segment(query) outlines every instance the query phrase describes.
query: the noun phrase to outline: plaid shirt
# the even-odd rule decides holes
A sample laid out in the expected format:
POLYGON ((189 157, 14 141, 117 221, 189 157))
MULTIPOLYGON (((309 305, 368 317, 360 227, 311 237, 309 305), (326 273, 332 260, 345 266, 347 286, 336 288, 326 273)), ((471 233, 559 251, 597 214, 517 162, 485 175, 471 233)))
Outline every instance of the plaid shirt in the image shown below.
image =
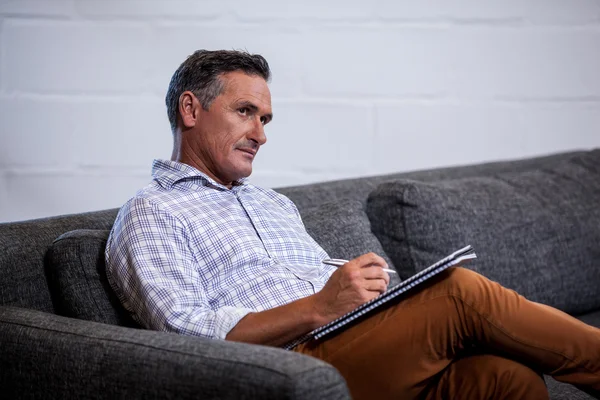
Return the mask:
POLYGON ((125 307, 141 325, 151 329, 222 339, 246 314, 279 306, 315 293, 321 289, 336 268, 321 264, 327 254, 306 232, 295 205, 286 197, 271 190, 255 187, 242 180, 229 189, 219 184, 193 167, 178 162, 155 160, 152 168, 153 182, 140 191, 121 208, 110 235, 106 249, 107 276, 110 284, 125 307))

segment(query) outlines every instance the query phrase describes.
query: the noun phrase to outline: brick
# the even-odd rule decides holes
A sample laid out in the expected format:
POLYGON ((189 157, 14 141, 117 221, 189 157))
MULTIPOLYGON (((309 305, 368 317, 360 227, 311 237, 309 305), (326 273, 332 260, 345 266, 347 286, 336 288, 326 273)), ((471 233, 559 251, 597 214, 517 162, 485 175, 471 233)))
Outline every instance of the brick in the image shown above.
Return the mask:
POLYGON ((134 99, 129 100, 125 99, 118 101, 89 101, 76 108, 78 113, 74 123, 75 136, 74 143, 77 150, 77 165, 86 166, 135 167, 150 171, 152 159, 157 158, 169 159, 172 151, 172 135, 166 112, 165 106, 161 99, 134 99))
POLYGON ((381 0, 372 4, 376 11, 376 15, 385 20, 435 22, 471 22, 490 23, 505 22, 515 24, 571 24, 592 23, 597 24, 600 13, 600 4, 594 0, 576 0, 572 1, 558 0, 535 0, 523 1, 515 0, 495 1, 461 0, 449 2, 442 0, 410 1, 406 0, 393 2, 381 0))
POLYGON ((0 112, 2 116, 0 120, 0 131, 2 135, 2 146, 0 146, 0 167, 14 166, 19 167, 30 165, 46 166, 72 163, 78 149, 74 147, 74 118, 77 114, 73 112, 75 107, 71 104, 62 104, 52 100, 41 101, 29 99, 0 96, 0 112))
POLYGON ((159 99, 103 99, 75 98, 58 99, 54 98, 0 98, 0 109, 6 117, 0 119, 0 132, 6 132, 7 136, 0 148, 0 159, 5 166, 89 166, 134 167, 149 168, 153 158, 170 158, 172 144, 171 133, 164 106, 159 99))
POLYGON ((17 174, 8 174, 6 178, 8 193, 8 209, 3 211, 1 217, 6 221, 12 221, 105 209, 120 206, 140 188, 150 182, 150 174, 117 173, 107 174, 73 172, 21 172, 17 174))
POLYGON ((309 0, 299 2, 271 1, 267 6, 259 7, 239 7, 231 6, 231 11, 239 21, 261 21, 284 20, 322 20, 345 21, 353 21, 372 20, 377 13, 377 9, 381 4, 359 0, 331 0, 327 1, 309 0))
POLYGON ((73 0, 0 0, 0 15, 26 17, 43 17, 47 16, 54 17, 69 17, 73 15, 73 0))
POLYGON ((5 61, 4 50, 5 46, 3 38, 4 36, 4 25, 5 21, 4 18, 0 17, 0 94, 3 93, 3 87, 2 82, 4 81, 3 77, 4 71, 4 59, 5 61))
POLYGON ((379 173, 413 170, 513 158, 527 157, 542 154, 600 146, 600 103, 524 104, 514 103, 510 104, 402 104, 378 106, 376 110, 376 123, 377 129, 375 143, 377 151, 375 166, 379 173))
POLYGON ((596 0, 577 0, 573 1, 557 0, 536 0, 523 2, 518 0, 483 2, 476 0, 461 0, 449 2, 443 0, 409 1, 396 1, 380 0, 366 2, 362 0, 337 0, 331 1, 308 0, 301 2, 270 2, 266 7, 235 7, 235 2, 231 2, 231 11, 239 21, 270 21, 305 20, 350 22, 383 20, 388 21, 439 23, 457 22, 472 23, 549 24, 564 24, 597 23, 600 12, 600 6, 596 0))
POLYGON ((6 188, 7 185, 6 180, 4 175, 4 171, 0 170, 0 223, 1 223, 10 219, 8 199, 6 188))
POLYGON ((308 95, 319 96, 385 97, 390 98, 423 97, 427 98, 464 96, 481 98, 508 97, 549 98, 578 98, 599 96, 600 92, 600 58, 597 51, 600 40, 600 30, 489 28, 481 27, 468 27, 451 29, 426 27, 382 28, 339 28, 321 29, 308 33, 297 52, 301 55, 304 86, 308 95))
POLYGON ((225 8, 221 2, 213 2, 184 0, 158 1, 136 0, 99 0, 91 1, 88 0, 76 2, 76 10, 79 15, 88 18, 132 18, 136 19, 159 18, 206 19, 213 19, 224 13, 225 8))
POLYGON ((9 91, 41 93, 121 93, 126 94, 137 93, 144 90, 148 87, 150 39, 149 31, 133 24, 104 24, 80 22, 6 20, 3 28, 4 44, 11 43, 4 50, 4 70, 2 76, 2 87, 9 91))
POLYGON ((162 51, 153 53, 151 63, 154 69, 152 80, 154 84, 153 91, 163 97, 166 92, 171 76, 181 63, 192 53, 197 49, 244 49, 252 53, 262 54, 268 61, 272 70, 271 92, 273 96, 291 96, 301 93, 303 75, 301 54, 297 51, 301 46, 302 37, 298 32, 283 28, 261 27, 209 27, 185 24, 158 26, 154 32, 155 38, 152 43, 162 51))
POLYGON ((370 118, 368 109, 361 106, 318 103, 274 103, 274 120, 266 128, 268 142, 260 150, 254 163, 256 171, 264 170, 291 171, 307 174, 320 173, 331 173, 335 171, 344 171, 350 173, 357 173, 369 168, 371 163, 372 140, 370 136, 370 118))

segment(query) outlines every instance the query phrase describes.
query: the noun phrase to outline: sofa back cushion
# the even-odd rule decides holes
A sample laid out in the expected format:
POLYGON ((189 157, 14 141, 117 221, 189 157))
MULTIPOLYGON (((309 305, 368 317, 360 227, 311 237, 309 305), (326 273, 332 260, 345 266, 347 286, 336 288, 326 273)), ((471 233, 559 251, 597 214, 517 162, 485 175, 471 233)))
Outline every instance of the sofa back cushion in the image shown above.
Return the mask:
POLYGON ((110 230, 97 230, 81 229, 68 232, 58 237, 48 251, 47 276, 52 300, 57 314, 69 317, 122 326, 138 327, 129 314, 123 307, 110 287, 106 277, 104 253, 108 236, 110 230))
MULTIPOLYGON (((122 306, 108 283, 105 268, 105 249, 109 230, 92 230, 80 229, 65 233, 57 238, 48 251, 47 276, 51 295, 56 313, 64 316, 116 325, 138 326, 122 306)), ((385 254, 377 238, 372 234, 364 206, 360 201, 347 200, 333 203, 328 203, 304 211, 303 221, 309 233, 332 257, 350 259, 371 251, 375 252, 383 256, 392 269, 394 265, 385 254)), ((398 278, 391 275, 391 283, 397 282, 398 278)))
POLYGON ((401 180, 383 184, 370 195, 367 208, 373 230, 398 269, 404 277, 423 269, 452 251, 468 244, 473 245, 479 258, 468 266, 533 300, 545 303, 571 313, 580 313, 600 307, 600 150, 574 156, 547 168, 517 173, 505 173, 490 177, 477 177, 429 183, 401 180))
POLYGON ((117 213, 118 209, 109 209, 100 211, 52 217, 19 222, 0 223, 0 305, 28 308, 48 312, 54 311, 45 275, 46 254, 53 241, 64 232, 80 228, 95 229, 110 229, 117 213))
POLYGON ((578 154, 582 154, 586 152, 564 152, 538 157, 476 164, 405 172, 348 179, 337 180, 275 189, 289 198, 294 202, 301 213, 305 210, 333 201, 338 201, 344 199, 357 200, 365 204, 369 194, 382 183, 399 179, 409 179, 427 182, 432 182, 478 176, 491 176, 499 173, 518 172, 542 168, 553 164, 560 160, 566 159, 578 154))
MULTIPOLYGON (((0 223, 0 305, 6 305, 29 308, 49 312, 54 310, 44 273, 45 267, 45 256, 54 239, 65 232, 77 229, 110 229, 119 209, 112 209, 46 218, 20 222, 0 223)), ((507 161, 449 168, 445 168, 325 182, 275 189, 294 201, 302 214, 307 211, 322 204, 343 199, 352 199, 365 203, 368 194, 382 182, 400 178, 406 178, 424 181, 435 181, 472 176, 488 175, 500 172, 530 170, 548 165, 559 159, 567 158, 574 153, 563 153, 515 161, 507 161)))
MULTIPOLYGON (((365 210, 365 206, 360 200, 342 200, 335 202, 325 203, 319 206, 306 209, 302 211, 303 222, 308 232, 332 258, 351 259, 370 252, 374 252, 385 259, 391 269, 394 265, 383 249, 377 237, 372 233, 370 223, 365 210)), ((390 274, 390 286, 400 282, 397 274, 390 274)))

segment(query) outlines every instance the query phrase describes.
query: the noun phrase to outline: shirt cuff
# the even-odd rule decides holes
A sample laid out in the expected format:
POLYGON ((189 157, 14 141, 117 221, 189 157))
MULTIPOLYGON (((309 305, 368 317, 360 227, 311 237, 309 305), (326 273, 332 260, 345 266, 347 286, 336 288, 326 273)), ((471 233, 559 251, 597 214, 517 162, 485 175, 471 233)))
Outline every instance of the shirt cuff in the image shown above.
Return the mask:
POLYGON ((226 335, 230 332, 239 321, 248 314, 254 311, 250 309, 244 308, 240 308, 228 306, 220 307, 216 312, 214 335, 214 339, 225 339, 226 335))

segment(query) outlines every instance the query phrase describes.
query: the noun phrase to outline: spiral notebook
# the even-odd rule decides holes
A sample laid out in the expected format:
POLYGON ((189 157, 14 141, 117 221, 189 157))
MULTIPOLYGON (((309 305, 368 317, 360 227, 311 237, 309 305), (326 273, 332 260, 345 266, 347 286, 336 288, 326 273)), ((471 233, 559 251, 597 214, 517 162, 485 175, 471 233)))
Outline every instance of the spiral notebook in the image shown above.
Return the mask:
POLYGON ((337 331, 351 322, 364 315, 374 310, 403 293, 424 282, 446 269, 450 267, 462 264, 476 258, 473 247, 469 245, 461 249, 440 260, 429 267, 394 286, 390 288, 379 296, 365 303, 339 318, 300 337, 284 346, 287 349, 291 349, 297 345, 312 339, 320 339, 337 331))

